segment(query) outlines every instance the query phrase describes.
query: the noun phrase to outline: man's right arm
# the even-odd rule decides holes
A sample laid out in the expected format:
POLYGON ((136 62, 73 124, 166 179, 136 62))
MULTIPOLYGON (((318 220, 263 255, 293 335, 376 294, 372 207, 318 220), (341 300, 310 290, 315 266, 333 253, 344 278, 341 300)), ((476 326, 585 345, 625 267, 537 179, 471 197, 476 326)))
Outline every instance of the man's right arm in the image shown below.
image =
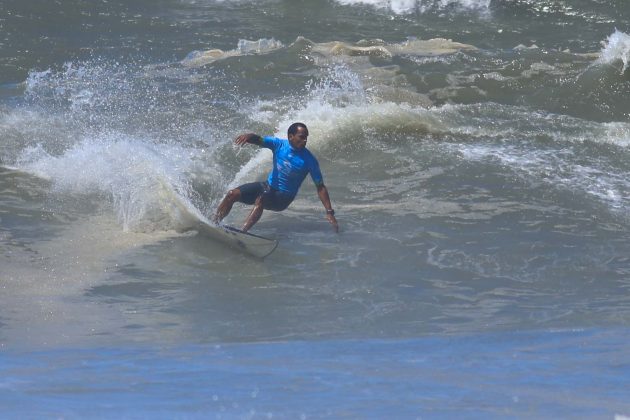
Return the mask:
POLYGON ((246 144, 247 143, 256 145, 261 146, 263 142, 263 141, 262 137, 256 134, 252 133, 248 133, 246 134, 242 134, 238 136, 235 140, 235 144, 242 146, 246 144))

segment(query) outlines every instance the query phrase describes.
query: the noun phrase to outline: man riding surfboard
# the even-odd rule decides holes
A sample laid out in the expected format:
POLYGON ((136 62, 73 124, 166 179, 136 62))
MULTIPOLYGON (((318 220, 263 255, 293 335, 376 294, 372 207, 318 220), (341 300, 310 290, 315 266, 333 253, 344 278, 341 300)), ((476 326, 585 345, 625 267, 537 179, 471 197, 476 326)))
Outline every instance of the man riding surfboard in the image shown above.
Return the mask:
POLYGON ((324 183, 317 159, 306 147, 307 139, 309 134, 306 125, 298 122, 291 125, 288 129, 288 139, 282 139, 271 136, 262 137, 254 133, 242 134, 236 138, 235 143, 240 146, 251 144, 270 149, 273 153, 273 167, 265 182, 256 182, 244 184, 229 191, 217 208, 214 221, 218 223, 227 216, 235 202, 255 205, 246 219, 242 228, 242 232, 247 232, 260 218, 264 209, 279 211, 285 210, 294 199, 305 177, 309 173, 316 186, 318 195, 326 211, 326 217, 333 227, 334 231, 338 232, 339 227, 330 200, 328 191, 324 183))

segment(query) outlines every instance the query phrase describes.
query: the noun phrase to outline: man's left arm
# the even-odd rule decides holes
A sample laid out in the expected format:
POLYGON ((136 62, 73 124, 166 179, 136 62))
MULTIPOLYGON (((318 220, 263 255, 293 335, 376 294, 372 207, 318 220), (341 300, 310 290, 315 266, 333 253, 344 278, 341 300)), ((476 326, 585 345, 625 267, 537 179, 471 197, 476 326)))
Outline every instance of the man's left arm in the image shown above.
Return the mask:
POLYGON ((334 231, 338 234, 339 228, 338 223, 335 217, 335 213, 331 203, 328 191, 325 185, 322 183, 317 185, 317 192, 320 199, 326 210, 326 217, 333 227, 334 231))

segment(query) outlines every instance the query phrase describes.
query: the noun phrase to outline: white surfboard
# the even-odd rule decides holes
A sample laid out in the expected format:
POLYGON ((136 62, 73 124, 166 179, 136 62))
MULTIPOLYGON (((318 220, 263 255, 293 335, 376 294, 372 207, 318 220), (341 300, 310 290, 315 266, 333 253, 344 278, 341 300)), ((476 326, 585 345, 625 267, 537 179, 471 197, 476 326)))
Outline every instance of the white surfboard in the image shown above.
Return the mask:
POLYGON ((205 217, 193 206, 184 200, 167 184, 163 183, 161 192, 167 201, 174 206, 171 208, 176 211, 180 220, 185 220, 190 230, 195 230, 199 233, 212 239, 223 243, 235 249, 242 251, 259 258, 264 258, 274 251, 278 245, 278 241, 245 232, 233 227, 225 225, 218 225, 211 222, 205 217))
POLYGON ((214 225, 199 220, 194 229, 203 234, 237 249, 259 258, 264 258, 273 252, 278 245, 277 241, 260 236, 248 233, 227 225, 214 225))

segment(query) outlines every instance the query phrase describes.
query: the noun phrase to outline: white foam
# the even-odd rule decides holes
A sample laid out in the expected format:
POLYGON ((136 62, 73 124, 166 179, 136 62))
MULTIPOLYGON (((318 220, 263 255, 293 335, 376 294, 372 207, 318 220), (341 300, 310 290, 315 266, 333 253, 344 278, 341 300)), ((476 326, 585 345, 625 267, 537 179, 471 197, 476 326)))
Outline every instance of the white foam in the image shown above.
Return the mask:
POLYGON ((493 162, 511 170, 530 182, 546 184, 558 190, 564 190, 575 191, 590 197, 601 203, 605 203, 611 210, 618 210, 627 211, 630 207, 630 202, 627 198, 627 192, 630 188, 628 180, 630 173, 613 173, 608 170, 597 165, 588 165, 572 162, 571 151, 565 151, 561 153, 556 150, 525 150, 520 146, 500 145, 458 145, 458 151, 467 161, 474 161, 493 162))
POLYGON ((402 15, 412 13, 424 13, 429 10, 436 9, 441 10, 450 7, 454 7, 458 9, 467 10, 487 11, 492 0, 336 0, 337 3, 348 6, 365 5, 380 9, 389 10, 395 14, 402 15))
POLYGON ((630 124, 626 123, 618 122, 612 122, 610 123, 604 123, 602 126, 602 134, 596 137, 597 140, 608 143, 616 145, 622 147, 630 147, 630 124))
POLYGON ((610 64, 621 61, 623 63, 623 67, 621 71, 622 75, 626 71, 630 63, 630 35, 620 31, 616 30, 613 34, 609 36, 603 44, 603 48, 597 61, 597 63, 606 64, 610 64))
POLYGON ((367 5, 382 9, 389 9, 398 14, 408 13, 414 10, 418 3, 416 0, 397 0, 393 1, 389 0, 337 0, 337 3, 344 5, 367 5))

